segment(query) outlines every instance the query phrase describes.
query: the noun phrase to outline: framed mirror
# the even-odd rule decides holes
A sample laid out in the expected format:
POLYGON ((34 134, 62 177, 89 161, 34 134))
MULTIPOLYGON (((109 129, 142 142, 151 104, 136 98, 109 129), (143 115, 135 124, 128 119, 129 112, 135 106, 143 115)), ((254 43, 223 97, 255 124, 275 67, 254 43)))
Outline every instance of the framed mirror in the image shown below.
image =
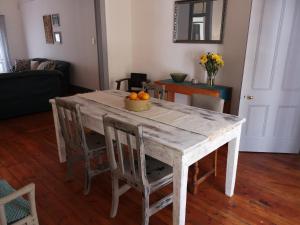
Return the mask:
POLYGON ((176 43, 223 43, 223 35, 225 19, 225 15, 227 3, 227 0, 185 0, 181 1, 175 1, 174 22, 174 26, 173 41, 176 43))

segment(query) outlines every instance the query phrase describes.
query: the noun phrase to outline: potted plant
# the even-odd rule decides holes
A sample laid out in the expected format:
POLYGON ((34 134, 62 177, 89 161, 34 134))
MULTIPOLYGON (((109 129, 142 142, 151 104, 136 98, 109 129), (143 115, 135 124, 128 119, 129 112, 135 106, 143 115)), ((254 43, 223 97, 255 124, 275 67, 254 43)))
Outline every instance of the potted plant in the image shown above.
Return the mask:
POLYGON ((200 64, 204 67, 207 72, 207 84, 210 86, 214 86, 214 84, 215 78, 219 69, 224 66, 224 62, 221 55, 219 54, 213 53, 207 52, 209 53, 203 54, 200 58, 200 64))

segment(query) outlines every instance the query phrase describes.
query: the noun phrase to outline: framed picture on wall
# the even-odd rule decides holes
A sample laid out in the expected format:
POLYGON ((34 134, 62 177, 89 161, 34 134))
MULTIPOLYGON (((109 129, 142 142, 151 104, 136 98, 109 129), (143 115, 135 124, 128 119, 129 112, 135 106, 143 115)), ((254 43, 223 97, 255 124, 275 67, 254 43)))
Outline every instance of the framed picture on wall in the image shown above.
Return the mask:
POLYGON ((60 25, 60 18, 59 14, 52 14, 52 25, 55 27, 59 27, 60 25))
POLYGON ((43 18, 44 27, 46 42, 48 44, 54 44, 53 31, 52 23, 51 19, 51 15, 44 15, 43 18))
POLYGON ((57 43, 61 44, 62 42, 62 37, 61 32, 54 32, 53 35, 54 33, 53 37, 54 36, 55 43, 57 43))

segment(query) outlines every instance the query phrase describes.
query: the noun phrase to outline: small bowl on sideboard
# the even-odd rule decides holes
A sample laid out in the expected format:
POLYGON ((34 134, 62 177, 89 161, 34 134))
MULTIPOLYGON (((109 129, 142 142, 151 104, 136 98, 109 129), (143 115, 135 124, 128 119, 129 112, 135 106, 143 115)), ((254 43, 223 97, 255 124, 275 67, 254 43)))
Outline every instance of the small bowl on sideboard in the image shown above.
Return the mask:
POLYGON ((170 75, 173 81, 177 83, 179 83, 184 82, 185 78, 186 80, 187 74, 183 73, 171 73, 170 75))

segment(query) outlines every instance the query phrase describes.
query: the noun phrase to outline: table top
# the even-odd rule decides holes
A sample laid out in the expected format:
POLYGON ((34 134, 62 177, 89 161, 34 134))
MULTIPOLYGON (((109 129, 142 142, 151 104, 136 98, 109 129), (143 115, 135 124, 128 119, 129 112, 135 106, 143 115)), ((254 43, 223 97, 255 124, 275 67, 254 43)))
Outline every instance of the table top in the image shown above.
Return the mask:
POLYGON ((71 96, 63 99, 80 104, 82 113, 89 116, 99 118, 100 121, 103 115, 108 114, 113 115, 130 122, 143 125, 143 137, 183 153, 195 147, 199 147, 206 142, 222 135, 244 122, 246 120, 233 115, 225 114, 194 107, 152 98, 151 100, 152 106, 149 111, 139 112, 126 111, 124 99, 129 93, 115 90, 109 90, 107 91, 98 91, 90 93, 71 96))
POLYGON ((185 87, 190 88, 200 89, 213 90, 220 92, 220 97, 225 100, 230 100, 231 98, 231 92, 232 88, 230 87, 219 85, 210 86, 206 84, 202 83, 197 84, 193 84, 189 81, 179 82, 181 83, 175 82, 171 79, 165 79, 167 80, 162 80, 156 81, 162 84, 168 85, 176 85, 185 87))

